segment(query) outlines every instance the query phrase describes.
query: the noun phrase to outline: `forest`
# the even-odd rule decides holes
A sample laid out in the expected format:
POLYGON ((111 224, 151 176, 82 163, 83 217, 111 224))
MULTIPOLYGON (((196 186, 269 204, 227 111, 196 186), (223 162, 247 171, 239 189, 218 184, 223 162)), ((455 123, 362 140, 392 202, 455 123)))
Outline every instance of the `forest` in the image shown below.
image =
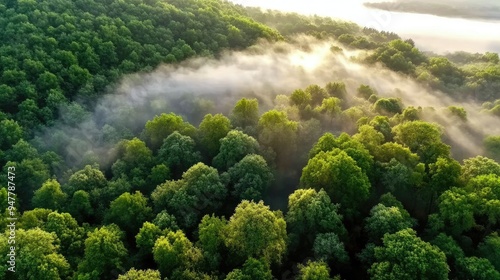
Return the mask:
POLYGON ((219 280, 462 279, 500 279, 500 59, 498 53, 436 53, 420 51, 412 39, 334 19, 246 7, 219 0, 0 0, 0 210, 0 279, 53 280, 61 279, 88 280, 108 279, 129 280, 219 280))

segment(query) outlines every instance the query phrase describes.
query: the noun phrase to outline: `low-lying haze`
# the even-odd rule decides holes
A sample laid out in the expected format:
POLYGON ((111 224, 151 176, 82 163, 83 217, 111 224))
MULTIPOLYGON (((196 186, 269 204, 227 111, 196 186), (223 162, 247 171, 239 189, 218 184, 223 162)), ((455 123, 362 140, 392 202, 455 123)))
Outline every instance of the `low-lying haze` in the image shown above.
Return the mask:
POLYGON ((259 99, 262 112, 274 107, 273 100, 277 94, 290 94, 293 90, 315 84, 322 86, 331 81, 342 81, 346 83, 349 94, 354 95, 356 88, 361 84, 366 84, 376 89, 381 96, 401 97, 405 106, 431 106, 437 109, 451 105, 462 105, 468 112, 468 123, 464 124, 443 115, 436 120, 446 128, 448 138, 453 141, 455 155, 459 158, 474 156, 481 153, 482 140, 485 135, 500 134, 497 117, 480 114, 480 106, 473 104, 456 104, 440 92, 431 92, 411 79, 395 73, 380 66, 369 66, 354 62, 349 58, 356 53, 332 53, 330 47, 339 43, 320 41, 307 37, 297 37, 294 43, 262 43, 246 51, 225 53, 219 60, 201 58, 193 59, 177 65, 164 65, 147 74, 136 74, 125 77, 112 92, 101 99, 92 115, 85 121, 77 125, 58 125, 48 129, 40 135, 45 143, 50 143, 56 150, 64 147, 68 165, 80 165, 87 156, 99 159, 103 165, 110 164, 113 142, 103 141, 103 125, 110 124, 116 128, 125 128, 137 134, 142 130, 146 121, 161 113, 176 112, 196 126, 205 113, 220 113, 229 114, 236 101, 244 97, 255 97, 259 99))

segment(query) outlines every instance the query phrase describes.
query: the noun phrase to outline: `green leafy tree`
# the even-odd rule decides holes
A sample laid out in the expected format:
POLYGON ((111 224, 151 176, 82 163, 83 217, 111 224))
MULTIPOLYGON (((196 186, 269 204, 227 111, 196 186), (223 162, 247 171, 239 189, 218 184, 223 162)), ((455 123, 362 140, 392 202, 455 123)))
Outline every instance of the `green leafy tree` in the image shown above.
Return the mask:
POLYGON ((329 125, 333 125, 335 118, 339 117, 342 110, 341 105, 341 101, 339 98, 333 97, 329 97, 322 100, 321 105, 315 108, 316 111, 324 115, 324 116, 328 122, 329 125))
POLYGON ((309 93, 311 97, 311 103, 313 106, 317 106, 320 105, 325 98, 328 98, 328 94, 325 89, 324 89, 317 85, 309 85, 305 90, 305 92, 309 93))
POLYGON ((198 163, 184 173, 181 180, 177 181, 168 181, 158 186, 152 194, 152 199, 157 209, 165 209, 174 215, 182 228, 191 228, 198 224, 203 215, 209 213, 213 213, 221 207, 228 191, 222 183, 217 170, 202 163, 198 163))
POLYGON ((68 213, 63 213, 53 212, 47 215, 47 219, 42 229, 46 231, 55 233, 60 241, 60 247, 62 252, 72 267, 76 267, 77 263, 81 260, 81 254, 84 249, 84 241, 86 232, 84 228, 79 226, 76 220, 68 213))
MULTIPOLYGON (((4 174, 8 174, 8 168, 14 168, 15 172, 15 182, 16 186, 23 186, 16 188, 16 195, 20 202, 20 208, 25 209, 30 208, 30 206, 34 191, 41 187, 44 182, 50 178, 50 172, 48 166, 39 157, 34 159, 24 159, 20 162, 7 162, 3 169, 4 174)), ((4 176, 4 181, 8 178, 4 176)), ((8 185, 5 181, 4 185, 8 185)))
POLYGON ((140 229, 138 234, 135 237, 136 243, 138 248, 140 248, 143 253, 146 254, 152 254, 152 250, 157 239, 161 236, 162 232, 162 230, 156 225, 152 223, 148 222, 144 222, 144 223, 140 229))
POLYGON ((497 271, 500 271, 500 238, 498 234, 499 233, 492 233, 486 237, 483 242, 479 244, 478 249, 481 256, 489 260, 493 266, 494 266, 497 271))
POLYGON ((445 191, 439 198, 439 214, 442 220, 445 222, 452 234, 457 235, 464 231, 471 229, 475 225, 474 212, 474 206, 471 202, 471 198, 465 190, 456 188, 445 191))
POLYGON ((9 149, 20 140, 23 136, 23 130, 17 121, 6 119, 0 121, 0 135, 3 135, 0 139, 0 150, 7 150, 9 149))
POLYGON ((393 98, 380 98, 375 102, 374 106, 374 110, 379 113, 384 115, 388 115, 390 116, 396 114, 402 113, 403 109, 403 105, 401 104, 401 100, 393 98))
POLYGON ((161 211, 161 212, 157 214, 155 218, 153 219, 153 223, 159 227, 159 228, 163 229, 178 230, 179 228, 176 221, 175 216, 172 215, 168 213, 164 210, 161 211))
POLYGON ((415 221, 411 218, 409 214, 406 210, 393 206, 388 207, 382 204, 378 204, 372 208, 370 212, 370 216, 366 220, 366 224, 365 228, 368 233, 370 240, 377 242, 387 233, 392 234, 404 229, 413 227, 415 225, 415 221))
POLYGON ((383 247, 375 247, 375 257, 376 261, 368 271, 372 279, 448 279, 448 274, 449 268, 447 263, 445 254, 436 247, 428 243, 421 240, 413 229, 405 229, 395 233, 385 235, 383 239, 383 247))
POLYGON ((105 219, 108 223, 114 223, 127 232, 135 235, 144 222, 151 218, 152 214, 152 209, 148 206, 148 202, 146 197, 137 191, 133 194, 127 192, 122 194, 118 198, 111 202, 109 210, 106 214, 105 219))
POLYGON ((118 146, 119 159, 112 165, 112 171, 115 178, 123 177, 128 179, 131 183, 133 187, 146 193, 149 193, 154 186, 146 186, 146 179, 153 166, 153 157, 152 152, 143 141, 137 138, 133 138, 135 139, 122 141, 118 146))
POLYGON ((157 161, 160 162, 165 163, 172 172, 175 178, 179 178, 182 174, 192 166, 197 163, 201 161, 201 155, 196 149, 196 144, 192 138, 188 136, 183 135, 176 131, 175 131, 166 138, 158 152, 157 161))
POLYGON ((371 97, 369 96, 375 95, 377 94, 376 90, 372 88, 368 85, 360 85, 357 90, 357 95, 365 99, 369 99, 371 97))
POLYGON ((348 214, 350 216, 354 214, 362 203, 368 198, 371 186, 367 176, 351 157, 346 152, 338 150, 327 152, 321 152, 309 160, 308 164, 304 167, 300 181, 303 187, 309 187, 317 189, 324 189, 332 199, 333 202, 341 204, 341 212, 348 214))
POLYGON ((342 150, 349 156, 354 159, 356 163, 363 171, 368 177, 372 176, 373 162, 373 158, 363 144, 347 134, 343 133, 337 137, 330 133, 325 133, 314 145, 309 153, 309 158, 311 159, 319 153, 322 152, 332 152, 337 153, 342 150))
POLYGON ((224 241, 226 246, 234 253, 244 258, 252 257, 265 259, 269 262, 281 262, 282 257, 286 250, 286 223, 280 211, 272 212, 269 207, 264 205, 262 201, 257 203, 244 200, 237 207, 226 228, 224 241))
POLYGON ((71 175, 65 188, 65 192, 70 195, 73 195, 76 191, 80 190, 90 192, 95 189, 100 189, 105 188, 108 183, 103 173, 97 168, 90 165, 86 165, 83 169, 78 171, 71 175))
POLYGON ((291 246, 296 247, 300 243, 305 242, 312 244, 317 234, 332 232, 343 238, 345 237, 347 232, 342 222, 342 216, 338 214, 338 205, 334 205, 331 201, 327 193, 323 190, 317 191, 313 189, 299 189, 290 195, 288 201, 288 211, 286 215, 286 219, 291 246), (302 239, 302 242, 298 241, 302 239))
POLYGON ((410 198, 407 196, 414 190, 418 189, 422 184, 425 173, 425 168, 422 163, 413 167, 405 165, 393 158, 387 163, 379 163, 382 173, 379 178, 384 187, 384 191, 388 191, 394 193, 399 198, 405 201, 412 200, 416 197, 410 198))
POLYGON ((83 261, 79 264, 78 271, 79 277, 84 277, 87 279, 111 279, 117 276, 122 271, 125 258, 128 253, 122 241, 122 232, 115 226, 110 225, 98 228, 88 234, 88 237, 85 241, 85 249, 83 261))
MULTIPOLYGON (((58 239, 55 233, 49 233, 39 228, 35 228, 27 230, 21 229, 16 229, 16 242, 14 246, 16 247, 15 274, 20 279, 34 280, 39 279, 64 279, 70 276, 70 265, 64 257, 59 251, 58 239)), ((11 260, 7 253, 11 252, 10 248, 13 244, 8 244, 8 238, 9 232, 0 235, 0 239, 2 242, 0 246, 0 251, 2 254, 2 263, 0 266, 0 276, 5 279, 8 279, 7 273, 12 273, 7 270, 7 260, 11 260)))
POLYGON ((384 135, 375 129, 373 126, 369 125, 363 125, 358 128, 358 133, 354 135, 353 134, 353 139, 358 141, 364 145, 370 152, 372 154, 376 154, 380 145, 384 142, 384 135))
POLYGON ((388 117, 386 116, 375 116, 368 124, 372 126, 378 131, 384 135, 385 139, 386 142, 391 141, 392 141, 393 137, 391 125, 388 117))
POLYGON ((34 208, 45 208, 55 210, 61 210, 66 200, 66 194, 62 192, 60 184, 56 180, 52 179, 47 181, 43 184, 41 188, 36 191, 35 192, 32 200, 32 204, 34 208))
POLYGON ((461 186, 460 178, 461 172, 461 167, 459 163, 455 160, 450 158, 445 158, 439 157, 435 163, 429 165, 429 172, 430 176, 429 185, 432 190, 436 196, 438 196, 447 189, 452 186, 461 186))
POLYGON ((462 279, 476 279, 480 280, 493 279, 500 279, 500 274, 488 260, 483 258, 479 258, 474 256, 465 258, 460 261, 461 269, 459 274, 462 279))
POLYGON ((264 260, 260 260, 250 257, 243 265, 242 269, 236 269, 232 271, 226 276, 225 280, 247 280, 256 279, 269 280, 273 279, 271 271, 268 263, 264 260))
POLYGON ((198 135, 200 140, 200 144, 206 152, 206 155, 211 159, 216 156, 219 151, 221 145, 220 140, 226 136, 231 129, 231 123, 229 119, 220 113, 215 115, 207 114, 199 125, 198 135))
POLYGON ((132 268, 124 274, 122 274, 118 276, 118 280, 161 280, 160 272, 156 270, 149 269, 145 270, 138 270, 134 268, 132 268))
POLYGON ((325 262, 319 261, 315 262, 311 261, 308 261, 306 265, 301 264, 298 266, 299 270, 299 275, 296 279, 303 280, 331 280, 330 275, 330 270, 328 266, 325 262))
POLYGON ((403 123, 394 127, 393 131, 396 141, 408 147, 413 152, 417 153, 423 162, 427 164, 434 163, 440 157, 449 157, 449 153, 450 147, 441 142, 442 129, 435 124, 419 121, 412 121, 403 123))
POLYGON ((345 249, 344 244, 340 240, 338 235, 334 233, 321 233, 316 236, 313 247, 313 251, 316 258, 323 261, 328 262, 333 260, 336 263, 346 263, 349 261, 349 257, 345 249))
POLYGON ((462 270, 464 265, 463 259, 465 258, 465 254, 462 249, 455 240, 451 237, 443 233, 439 233, 432 241, 431 239, 431 244, 437 246, 446 256, 449 265, 451 269, 450 271, 449 278, 453 279, 456 278, 458 272, 462 270))
POLYGON ((163 276, 170 276, 174 270, 181 269, 192 268, 201 259, 201 252, 196 248, 192 244, 182 231, 179 230, 175 232, 170 231, 165 235, 158 238, 155 243, 153 250, 154 259, 158 265, 160 271, 163 276))
POLYGON ((476 156, 476 157, 464 160, 464 163, 462 167, 462 175, 461 177, 465 184, 471 179, 477 176, 482 175, 494 174, 500 176, 500 164, 499 164, 493 160, 483 156, 476 156))
POLYGON ((220 148, 219 152, 213 160, 213 165, 220 171, 224 171, 228 169, 244 158, 246 156, 250 154, 256 154, 259 150, 259 144, 253 137, 249 136, 242 132, 237 130, 231 130, 225 137, 220 140, 220 148))
POLYGON ((239 199, 237 200, 253 200, 257 201, 261 199, 264 192, 270 184, 274 177, 264 158, 261 155, 246 155, 243 159, 230 168, 227 173, 229 177, 230 182, 234 187, 233 195, 239 199))
POLYGON ((235 127, 239 128, 246 129, 250 127, 254 127, 258 124, 259 116, 259 105, 257 99, 253 99, 241 98, 235 105, 230 116, 231 122, 235 127))
POLYGON ((224 246, 224 232, 227 222, 224 218, 217 218, 219 217, 205 215, 201 221, 198 227, 198 240, 197 244, 202 250, 204 264, 208 271, 213 271, 217 270, 222 260, 221 252, 224 246))
POLYGON ((310 92, 299 89, 293 92, 290 97, 290 105, 294 105, 298 107, 299 109, 303 109, 308 105, 310 105, 312 101, 312 97, 310 92))
POLYGON ((342 82, 329 82, 325 87, 325 89, 328 94, 329 95, 333 97, 338 97, 336 98, 344 99, 347 93, 345 84, 342 82))
POLYGON ((154 151, 159 148, 162 144, 165 138, 166 138, 175 131, 177 131, 183 135, 194 136, 195 128, 191 125, 183 120, 180 116, 179 116, 172 113, 168 114, 162 114, 147 122, 144 129, 142 133, 144 136, 148 144, 154 151))
POLYGON ((261 144, 266 147, 270 147, 277 155, 277 162, 279 166, 287 166, 284 162, 289 156, 289 154, 295 150, 296 134, 298 127, 297 123, 289 120, 286 113, 275 110, 271 110, 262 115, 259 121, 259 134, 258 139, 261 144))
POLYGON ((496 160, 498 163, 500 160, 500 136, 489 136, 484 139, 484 144, 486 156, 496 160))
POLYGON ((44 224, 47 220, 49 214, 53 212, 53 210, 40 208, 39 208, 31 210, 25 211, 24 211, 20 219, 20 228, 28 229, 37 228, 35 227, 42 228, 43 228, 44 224))
POLYGON ((34 159, 40 157, 40 155, 37 150, 36 148, 35 148, 29 143, 25 140, 24 139, 20 139, 17 143, 13 145, 10 149, 6 151, 4 156, 6 161, 20 162, 24 159, 34 159))
POLYGON ((81 222, 89 219, 90 216, 94 214, 94 212, 90 200, 90 196, 87 192, 82 190, 77 190, 73 195, 67 207, 67 211, 79 221, 81 222))

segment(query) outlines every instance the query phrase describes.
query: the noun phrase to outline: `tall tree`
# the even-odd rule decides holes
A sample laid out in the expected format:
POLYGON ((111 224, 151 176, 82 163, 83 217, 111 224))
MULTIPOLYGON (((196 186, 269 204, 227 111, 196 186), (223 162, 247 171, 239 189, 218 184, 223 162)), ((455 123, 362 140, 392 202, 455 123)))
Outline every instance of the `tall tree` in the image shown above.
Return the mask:
POLYGON ((435 124, 422 121, 412 121, 408 122, 405 122, 394 127, 393 131, 396 141, 408 147, 413 152, 418 154, 424 163, 428 164, 436 162, 439 157, 449 157, 450 147, 441 142, 442 128, 435 124))
POLYGON ((115 226, 111 225, 98 228, 88 234, 88 237, 85 241, 85 251, 83 260, 79 265, 77 274, 85 279, 115 279, 123 270, 123 264, 128 253, 122 241, 122 237, 123 233, 115 226))
POLYGON ((165 138, 166 138, 175 131, 188 136, 193 136, 196 130, 193 126, 186 122, 179 116, 173 113, 167 114, 164 113, 147 122, 144 129, 142 133, 144 136, 148 144, 154 151, 159 148, 162 144, 165 138))
POLYGON ((330 275, 330 270, 328 266, 325 262, 320 261, 318 262, 308 261, 306 265, 299 265, 299 275, 297 279, 302 280, 331 280, 330 275))
POLYGON ((213 165, 220 171, 225 171, 234 165, 241 160, 247 155, 252 154, 256 154, 259 150, 259 144, 253 137, 249 136, 242 132, 237 130, 231 130, 225 137, 220 140, 220 147, 219 152, 213 160, 213 165))
POLYGON ((201 146, 209 159, 213 159, 219 151, 221 145, 220 140, 226 136, 231 129, 231 123, 229 119, 222 114, 218 114, 214 115, 208 114, 203 119, 199 126, 198 134, 200 141, 201 146))
MULTIPOLYGON (((15 250, 16 257, 15 260, 15 277, 19 279, 35 280, 38 279, 64 279, 70 276, 70 265, 64 257, 59 251, 58 239, 56 234, 47 232, 39 228, 35 228, 27 230, 21 229, 16 229, 15 250)), ((4 279, 9 279, 8 273, 12 273, 7 270, 7 260, 10 260, 8 253, 12 253, 10 248, 13 244, 8 244, 8 235, 1 233, 0 238, 2 242, 0 246, 0 251, 2 254, 2 263, 0 266, 0 275, 4 279)))
POLYGON ((163 277, 168 277, 176 270, 183 270, 187 268, 192 268, 197 265, 201 258, 201 252, 196 248, 193 245, 180 229, 177 231, 170 231, 165 235, 158 238, 155 243, 153 250, 154 259, 157 263, 160 271, 163 277))
POLYGON ((286 250, 286 223, 280 211, 271 211, 262 201, 257 203, 244 200, 238 205, 228 223, 225 233, 225 245, 235 254, 245 259, 250 257, 263 258, 269 262, 280 263, 286 250))
POLYGON ((181 180, 175 181, 168 181, 158 186, 152 194, 152 199, 157 209, 166 209, 175 216, 181 228, 191 228, 197 225, 204 214, 213 213, 217 211, 222 205, 227 193, 227 189, 222 183, 217 170, 202 163, 198 163, 184 173, 181 180))
POLYGON ((213 216, 205 215, 201 221, 198 227, 198 240, 197 245, 202 249, 203 257, 203 261, 205 268, 209 271, 216 271, 219 267, 222 261, 222 257, 221 253, 224 247, 224 231, 226 227, 227 223, 226 219, 213 216))
POLYGON ((275 110, 271 110, 262 115, 259 121, 259 135, 258 139, 261 144, 272 149, 277 155, 277 160, 278 166, 286 166, 285 161, 289 161, 290 154, 295 150, 296 138, 296 134, 298 127, 298 123, 289 120, 286 113, 275 110))
POLYGON ((257 99, 251 99, 241 98, 235 105, 230 116, 231 122, 236 128, 241 128, 247 131, 248 129, 257 125, 259 118, 259 105, 257 99))
POLYGON ((369 196, 371 186, 367 176, 350 156, 345 152, 338 149, 328 152, 321 152, 309 160, 308 164, 304 167, 300 181, 302 186, 318 189, 325 189, 333 201, 341 204, 341 212, 351 216, 356 214, 360 206, 369 196))
POLYGON ((111 202, 108 212, 106 213, 105 220, 109 223, 115 223, 126 232, 135 236, 144 222, 151 218, 152 214, 152 209, 148 205, 147 199, 144 195, 137 191, 133 194, 126 192, 119 196, 118 198, 111 202))
POLYGON ((201 156, 200 152, 196 150, 196 143, 190 136, 183 135, 176 131, 175 131, 166 138, 158 152, 157 161, 166 164, 173 174, 174 178, 180 178, 181 175, 193 165, 201 161, 201 156))
POLYGON ((274 177, 264 158, 262 156, 253 154, 245 156, 244 158, 229 169, 227 173, 229 177, 230 182, 234 188, 233 195, 239 200, 253 200, 257 201, 262 199, 263 194, 272 181, 274 177))
POLYGON ((138 270, 134 268, 132 268, 124 274, 119 275, 117 280, 161 280, 160 273, 159 271, 150 269, 144 270, 138 270))
POLYGON ((41 188, 34 192, 33 198, 32 200, 32 204, 34 208, 43 208, 55 210, 61 210, 63 207, 66 200, 66 194, 62 192, 60 184, 54 179, 50 179, 45 182, 41 187, 41 188))
POLYGON ((342 216, 337 213, 339 207, 331 202, 330 198, 324 190, 317 191, 313 189, 299 189, 290 195, 288 201, 288 211, 286 215, 286 220, 288 228, 290 247, 296 247, 300 244, 308 244, 311 246, 317 234, 331 232, 335 233, 342 238, 345 238, 347 232, 342 222, 342 216))
POLYGON ((382 237, 386 234, 392 234, 404 229, 413 227, 415 225, 416 221, 412 219, 406 210, 393 206, 388 207, 382 204, 378 204, 372 208, 370 212, 370 216, 366 220, 366 226, 365 228, 368 233, 370 239, 374 242, 379 242, 382 237))
POLYGON ((448 279, 448 274, 449 268, 447 263, 445 254, 436 247, 428 243, 421 240, 413 229, 405 229, 395 233, 385 235, 383 239, 383 247, 375 247, 375 257, 376 261, 368 271, 372 279, 448 279))

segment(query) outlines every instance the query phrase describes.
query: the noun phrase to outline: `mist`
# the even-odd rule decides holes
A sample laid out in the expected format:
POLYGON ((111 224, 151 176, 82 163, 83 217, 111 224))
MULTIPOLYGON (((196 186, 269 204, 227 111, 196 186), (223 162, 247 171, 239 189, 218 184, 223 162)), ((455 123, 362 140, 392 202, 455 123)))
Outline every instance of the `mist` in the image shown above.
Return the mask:
MULTIPOLYGON (((450 140, 455 158, 462 159, 482 153, 482 141, 485 135, 500 134, 499 118, 479 113, 481 109, 479 105, 471 103, 459 104, 455 103, 443 93, 429 90, 411 79, 393 72, 379 65, 369 66, 356 62, 351 58, 361 53, 345 50, 340 53, 330 51, 331 45, 341 45, 334 41, 319 41, 310 37, 300 36, 288 43, 282 42, 275 43, 261 42, 245 51, 223 53, 219 59, 195 58, 176 65, 162 65, 150 73, 140 73, 126 76, 106 95, 99 100, 95 109, 86 119, 78 124, 65 124, 61 122, 42 131, 37 137, 39 143, 44 143, 46 149, 56 150, 66 156, 66 163, 71 167, 80 166, 88 161, 97 160, 103 168, 114 162, 113 149, 119 139, 111 136, 120 130, 126 130, 131 135, 139 135, 147 121, 153 119, 155 115, 172 112, 179 114, 186 120, 197 126, 206 113, 222 113, 228 116, 237 100, 244 98, 258 98, 262 113, 274 107, 274 97, 279 94, 289 95, 293 90, 315 84, 322 86, 329 82, 336 81, 345 82, 351 100, 356 100, 354 95, 358 86, 365 83, 376 89, 381 97, 400 97, 405 106, 435 107, 438 111, 434 114, 424 115, 424 119, 437 122, 445 128, 446 139, 450 140), (451 116, 439 113, 439 109, 451 105, 463 106, 468 111, 468 121, 464 123, 451 116)), ((61 120, 67 119, 66 112, 61 116, 61 120)))
MULTIPOLYGON (((500 21, 491 21, 435 16, 436 15, 396 12, 400 8, 398 1, 391 6, 394 11, 379 10, 366 7, 363 3, 374 2, 386 2, 382 0, 344 0, 332 1, 312 0, 308 1, 264 0, 231 0, 231 2, 247 6, 252 6, 289 12, 296 12, 301 14, 325 16, 354 22, 363 27, 370 27, 382 31, 394 32, 406 39, 411 37, 420 49, 437 53, 460 51, 474 52, 500 52, 500 21)), ((481 5, 485 1, 475 1, 474 7, 481 5)), ((473 0, 462 0, 469 2, 473 0)))

